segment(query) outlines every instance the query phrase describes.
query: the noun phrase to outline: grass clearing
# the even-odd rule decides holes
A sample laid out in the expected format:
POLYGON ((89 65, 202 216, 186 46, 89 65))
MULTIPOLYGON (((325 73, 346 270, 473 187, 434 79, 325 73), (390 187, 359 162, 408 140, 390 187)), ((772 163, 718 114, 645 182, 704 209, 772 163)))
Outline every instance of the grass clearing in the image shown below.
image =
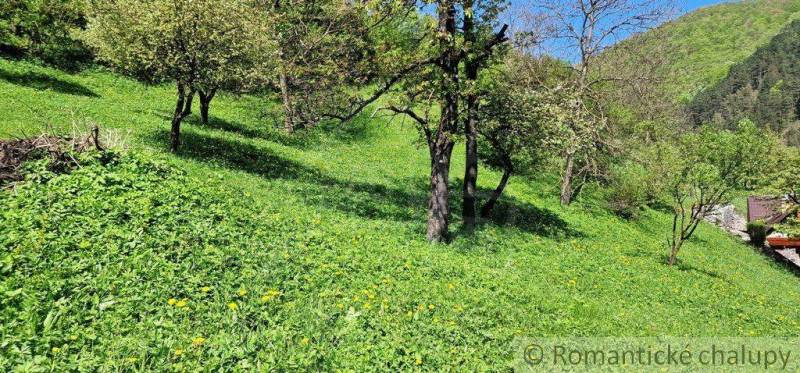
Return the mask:
MULTIPOLYGON (((796 275, 707 224, 681 253, 682 264, 673 269, 664 265, 670 217, 652 209, 630 223, 609 214, 591 192, 573 207, 559 207, 555 179, 546 175, 537 180, 514 178, 498 208, 498 220, 481 224, 475 232, 464 232, 455 220, 451 245, 429 245, 424 238, 428 158, 411 125, 366 118, 348 128, 321 128, 294 139, 274 131, 257 98, 222 95, 212 103, 210 126, 199 126, 193 116, 184 127, 182 152, 168 154, 168 115, 174 103, 172 87, 148 87, 100 70, 71 75, 26 63, 0 59, 0 137, 36 134, 46 128, 69 132, 74 124, 96 123, 124 134, 131 151, 109 162, 86 158, 86 166, 68 175, 50 175, 35 163, 30 176, 39 179, 0 193, 0 295, 0 370, 15 368, 213 370, 220 368, 367 370, 375 369, 470 370, 507 369, 513 356, 511 341, 517 336, 796 336, 800 330, 800 291, 796 275)), ((485 196, 500 176, 484 168, 479 182, 485 196)), ((454 184, 458 183, 463 169, 463 150, 458 146, 453 167, 454 184)))

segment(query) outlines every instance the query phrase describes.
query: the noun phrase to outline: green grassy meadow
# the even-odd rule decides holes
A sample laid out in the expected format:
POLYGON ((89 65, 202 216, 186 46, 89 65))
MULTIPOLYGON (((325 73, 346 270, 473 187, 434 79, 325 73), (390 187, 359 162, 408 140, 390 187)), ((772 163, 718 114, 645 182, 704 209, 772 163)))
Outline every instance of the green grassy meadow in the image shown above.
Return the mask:
MULTIPOLYGON (((800 291, 797 275, 715 228, 705 224, 681 252, 681 264, 673 269, 665 265, 670 216, 650 209, 638 221, 627 222, 606 211, 598 192, 591 192, 572 207, 560 208, 555 177, 513 178, 494 221, 483 222, 471 233, 460 227, 457 198, 453 198, 452 244, 429 245, 424 238, 429 159, 412 124, 365 116, 345 127, 321 127, 293 138, 279 133, 263 99, 222 95, 212 103, 210 126, 200 126, 193 116, 183 127, 183 149, 176 155, 168 153, 168 118, 174 105, 172 86, 151 87, 96 69, 73 75, 27 63, 0 59, 0 138, 28 136, 47 131, 66 133, 95 124, 121 138, 129 149, 107 160, 88 153, 82 167, 67 175, 49 174, 41 163, 30 165, 30 180, 0 192, 0 370, 263 370, 508 370, 514 357, 512 340, 518 336, 797 336, 800 332, 800 291)), ((464 157, 459 145, 453 166, 453 193, 459 193, 464 157)), ((479 181, 485 197, 500 176, 482 167, 479 181)))

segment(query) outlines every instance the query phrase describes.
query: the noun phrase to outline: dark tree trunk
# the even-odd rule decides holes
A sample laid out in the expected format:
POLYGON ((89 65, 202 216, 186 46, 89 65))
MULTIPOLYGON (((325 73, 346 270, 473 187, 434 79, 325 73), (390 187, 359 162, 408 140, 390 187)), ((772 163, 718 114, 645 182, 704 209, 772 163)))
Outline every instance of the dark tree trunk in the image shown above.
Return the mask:
POLYGON ((295 117, 293 106, 289 89, 289 84, 288 77, 286 73, 284 68, 281 68, 279 75, 279 84, 281 92, 282 101, 284 112, 284 127, 287 133, 294 133, 294 115, 295 117))
POLYGON ((573 194, 572 181, 574 170, 574 155, 570 153, 566 156, 564 174, 562 179, 561 192, 561 196, 560 200, 562 205, 565 206, 571 204, 573 194))
POLYGON ((467 97, 467 104, 468 117, 465 124, 466 140, 466 160, 463 190, 463 194, 462 215, 465 225, 472 226, 475 224, 476 212, 476 197, 478 172, 477 125, 474 111, 477 104, 474 97, 467 97))
POLYGON ((212 89, 208 91, 199 91, 200 105, 200 113, 201 123, 205 125, 209 124, 209 111, 210 103, 213 99, 216 93, 216 89, 212 89))
POLYGON ((171 152, 176 153, 180 145, 180 129, 181 123, 184 118, 186 89, 184 85, 179 81, 177 84, 177 97, 176 108, 173 115, 171 126, 171 152))
POLYGON ((512 174, 512 170, 510 168, 506 168, 502 176, 501 180, 489 199, 487 201, 482 207, 481 212, 481 218, 487 218, 491 217, 492 212, 498 200, 502 194, 512 174))
POLYGON ((195 89, 191 89, 186 98, 184 110, 183 110, 182 114, 184 118, 187 117, 192 114, 193 99, 195 94, 195 89))
POLYGON ((449 225, 449 176, 451 157, 454 144, 453 139, 457 131, 458 115, 459 58, 460 53, 453 43, 456 31, 456 11, 453 2, 440 7, 438 13, 440 30, 451 38, 441 38, 442 47, 445 51, 440 65, 442 69, 441 90, 441 114, 435 136, 429 138, 429 147, 431 159, 431 195, 428 213, 427 237, 430 242, 442 242, 447 240, 449 225))
MULTIPOLYGON (((464 126, 466 140, 465 145, 465 172, 462 193, 462 216, 465 226, 470 227, 474 226, 476 218, 476 200, 478 169, 477 120, 478 98, 473 86, 469 88, 465 98, 467 110, 464 126)), ((463 23, 466 43, 475 49, 476 39, 472 0, 467 0, 464 4, 465 11, 463 23)), ((468 85, 477 83, 479 63, 474 56, 467 59, 465 63, 466 80, 468 85)))
POLYGON ((429 205, 427 231, 427 239, 431 242, 443 242, 448 239, 449 221, 449 178, 450 166, 453 144, 451 140, 442 135, 435 144, 431 152, 431 180, 430 182, 431 194, 429 205))

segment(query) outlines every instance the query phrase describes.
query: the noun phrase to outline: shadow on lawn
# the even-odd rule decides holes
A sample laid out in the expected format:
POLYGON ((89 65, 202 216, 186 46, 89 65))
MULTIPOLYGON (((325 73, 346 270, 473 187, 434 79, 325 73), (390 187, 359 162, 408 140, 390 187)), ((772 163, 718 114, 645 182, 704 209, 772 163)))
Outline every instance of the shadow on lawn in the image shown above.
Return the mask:
MULTIPOLYGON (((383 219, 424 224, 428 199, 428 182, 423 178, 401 179, 392 183, 398 186, 392 186, 337 179, 318 170, 286 158, 265 147, 239 140, 215 137, 187 130, 182 133, 182 147, 177 156, 221 165, 231 169, 240 170, 270 179, 283 179, 298 182, 286 185, 287 191, 302 196, 305 203, 329 209, 334 209, 347 214, 372 219, 383 219)), ((496 207, 495 218, 484 222, 513 227, 541 236, 554 237, 577 236, 581 235, 569 227, 567 223, 551 212, 509 197, 503 197, 496 207)), ((452 187, 453 193, 451 201, 454 208, 451 215, 455 218, 460 217, 460 206, 456 206, 460 200, 458 180, 454 180, 452 187)), ((169 135, 166 130, 153 134, 149 140, 156 146, 167 148, 169 135)), ((459 235, 467 232, 455 232, 459 235)))
MULTIPOLYGON (((266 125, 261 128, 252 128, 243 124, 229 121, 210 115, 208 124, 201 123, 198 115, 192 114, 183 120, 183 125, 189 125, 226 132, 249 138, 255 138, 262 139, 280 144, 285 146, 300 147, 305 144, 305 139, 301 137, 287 135, 266 125)), ((152 114, 166 121, 172 121, 172 114, 161 111, 152 114)))
MULTIPOLYGON (((302 196, 306 203, 326 208, 338 210, 348 214, 373 219, 386 219, 400 221, 421 221, 424 217, 424 207, 427 202, 427 196, 424 190, 413 192, 399 188, 377 184, 340 180, 327 175, 318 170, 285 158, 268 148, 237 140, 209 136, 186 130, 181 133, 182 146, 177 156, 221 165, 231 169, 245 171, 265 178, 291 180, 297 182, 286 186, 287 191, 302 196)), ((166 130, 153 135, 148 141, 152 141, 155 146, 167 148, 169 135, 166 130)))
POLYGON ((20 73, 12 72, 0 69, 0 79, 15 85, 26 87, 42 91, 51 90, 59 93, 89 97, 100 97, 91 90, 79 84, 63 80, 44 74, 32 72, 20 73))
POLYGON ((494 209, 492 216, 488 221, 494 224, 502 226, 511 226, 530 233, 540 236, 554 238, 572 238, 583 237, 584 234, 570 227, 568 223, 562 219, 556 214, 549 210, 538 207, 510 196, 503 196, 498 202, 494 209))
MULTIPOLYGON (((551 238, 569 238, 584 237, 583 233, 574 229, 556 214, 549 210, 541 208, 516 198, 505 193, 497 202, 490 218, 479 220, 474 230, 479 230, 484 226, 488 224, 499 226, 511 227, 539 236, 551 238)), ((461 194, 463 181, 459 179, 452 179, 450 185, 451 222, 456 222, 462 218, 461 194)), ((424 178, 418 178, 415 182, 415 189, 425 192, 425 204, 427 204, 428 180, 424 178)), ((478 194, 478 211, 482 204, 487 200, 492 191, 487 189, 479 189, 478 194)), ((454 232, 454 237, 471 235, 473 229, 468 229, 462 226, 460 230, 454 232)))

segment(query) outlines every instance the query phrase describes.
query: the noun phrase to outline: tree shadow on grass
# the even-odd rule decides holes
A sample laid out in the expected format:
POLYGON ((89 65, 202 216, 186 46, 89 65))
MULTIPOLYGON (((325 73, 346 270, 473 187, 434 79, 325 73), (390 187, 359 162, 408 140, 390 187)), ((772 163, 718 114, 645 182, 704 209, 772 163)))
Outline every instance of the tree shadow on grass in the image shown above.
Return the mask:
POLYGON ((551 211, 514 198, 510 196, 506 196, 500 199, 494 209, 490 218, 484 221, 499 226, 507 226, 514 227, 523 231, 544 237, 553 238, 573 238, 584 237, 583 233, 574 229, 565 221, 556 214, 551 211))
MULTIPOLYGON (((481 229, 488 224, 505 227, 512 227, 534 235, 550 238, 571 238, 584 237, 583 233, 576 230, 556 214, 551 211, 520 200, 505 193, 497 202, 490 218, 478 220, 475 228, 470 229, 463 226, 453 234, 453 238, 471 235, 472 231, 481 229)), ((451 222, 457 222, 462 216, 462 179, 451 179, 450 188, 451 222)), ((416 180, 417 190, 425 191, 425 203, 427 204, 429 181, 423 177, 416 180)), ((482 203, 485 203, 491 193, 489 189, 479 189, 478 194, 478 214, 482 203)))
MULTIPOLYGON (((262 139, 280 144, 285 146, 300 147, 304 145, 306 141, 303 137, 292 136, 274 129, 265 124, 262 128, 253 128, 243 124, 226 120, 210 115, 208 124, 201 123, 199 116, 194 114, 187 117, 183 120, 183 124, 189 125, 226 132, 248 138, 255 138, 262 139)), ((166 121, 172 121, 172 114, 162 111, 152 113, 156 116, 166 121)))
MULTIPOLYGON (((424 222, 427 197, 425 190, 409 190, 377 184, 341 180, 325 174, 319 170, 285 158, 268 148, 237 140, 209 136, 186 130, 181 134, 182 144, 177 156, 218 165, 231 169, 243 171, 269 179, 280 179, 293 181, 285 186, 287 192, 300 196, 305 203, 328 209, 337 210, 346 214, 371 219, 390 220, 406 222, 424 222)), ((145 140, 159 147, 166 148, 169 143, 169 133, 164 130, 154 134, 145 140)))
MULTIPOLYGON (((729 285, 733 285, 733 282, 719 274, 719 273, 715 271, 711 271, 701 268, 700 268, 679 260, 675 267, 679 270, 685 272, 692 272, 725 282, 729 285)), ((667 265, 669 258, 667 255, 662 255, 663 263, 667 265)))
MULTIPOLYGON (((281 156, 269 148, 240 140, 210 136, 185 129, 182 134, 182 146, 177 155, 180 157, 218 165, 231 169, 243 171, 269 179, 281 179, 293 182, 284 186, 288 192, 302 197, 304 203, 364 218, 425 224, 429 189, 428 182, 424 177, 394 180, 394 186, 343 180, 327 175, 319 170, 281 156)), ((497 204, 494 217, 481 223, 513 227, 536 235, 554 238, 583 236, 554 213, 510 197, 505 197, 497 204)), ((148 139, 154 146, 165 148, 169 145, 169 133, 165 129, 155 133, 148 139)), ((458 180, 453 180, 451 204, 453 219, 461 216, 458 194, 458 180)), ((469 233, 460 230, 456 235, 469 233)))
POLYGON ((15 85, 26 87, 42 91, 51 90, 60 93, 88 97, 100 97, 95 92, 79 84, 56 78, 45 74, 33 72, 18 73, 0 69, 0 79, 15 85))

